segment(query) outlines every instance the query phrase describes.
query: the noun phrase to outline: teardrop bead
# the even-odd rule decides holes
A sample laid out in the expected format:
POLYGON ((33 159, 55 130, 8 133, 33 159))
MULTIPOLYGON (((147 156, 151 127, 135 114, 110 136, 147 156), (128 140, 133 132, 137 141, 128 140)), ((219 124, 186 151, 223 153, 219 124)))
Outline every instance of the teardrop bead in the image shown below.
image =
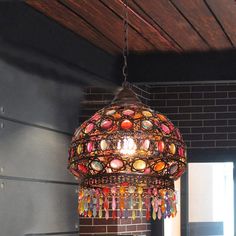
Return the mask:
POLYGON ((158 213, 158 219, 160 220, 162 218, 162 214, 161 209, 159 206, 158 213))
POLYGON ((156 220, 156 213, 153 209, 152 214, 153 221, 154 220, 156 220))
POLYGON ((135 220, 136 219, 136 215, 135 210, 132 210, 132 220, 135 220))

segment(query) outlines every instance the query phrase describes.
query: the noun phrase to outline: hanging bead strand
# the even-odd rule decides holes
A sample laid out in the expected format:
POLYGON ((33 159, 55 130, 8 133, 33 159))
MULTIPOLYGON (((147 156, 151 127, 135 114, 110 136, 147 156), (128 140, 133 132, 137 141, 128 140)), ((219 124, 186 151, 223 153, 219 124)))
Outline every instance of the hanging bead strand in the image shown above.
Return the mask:
POLYGON ((135 195, 134 195, 136 187, 134 186, 130 186, 128 189, 128 191, 130 195, 130 208, 132 212, 131 215, 132 213, 132 219, 135 220, 136 218, 135 207, 136 203, 135 199, 135 195))
POLYGON ((115 186, 111 188, 112 198, 112 217, 114 221, 116 218, 116 187, 115 186))
POLYGON ((151 199, 151 189, 149 188, 147 192, 146 199, 145 200, 146 214, 146 218, 149 222, 150 218, 150 215, 151 207, 150 203, 151 199))
POLYGON ((99 218, 102 218, 102 211, 103 201, 103 197, 102 193, 100 193, 99 202, 99 218))
POLYGON ((120 218, 124 217, 123 216, 124 208, 125 202, 124 204, 124 199, 125 187, 124 186, 120 186, 120 191, 119 189, 120 193, 120 218))
POLYGON ((143 188, 142 187, 138 187, 138 207, 140 215, 140 217, 141 219, 143 215, 142 212, 143 204, 142 200, 143 188))
POLYGON ((103 189, 104 199, 104 203, 105 217, 107 220, 109 217, 109 199, 108 201, 109 188, 108 187, 104 187, 103 189))

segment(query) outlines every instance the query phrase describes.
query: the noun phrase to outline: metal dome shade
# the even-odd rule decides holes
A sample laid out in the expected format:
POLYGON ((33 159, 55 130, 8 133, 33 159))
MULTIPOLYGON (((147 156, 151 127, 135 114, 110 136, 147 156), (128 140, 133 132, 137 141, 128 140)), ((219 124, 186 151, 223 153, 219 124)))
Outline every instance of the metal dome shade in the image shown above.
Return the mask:
POLYGON ((146 207, 146 218, 150 220, 152 204, 152 219, 175 216, 176 212, 176 195, 174 185, 174 180, 176 180, 185 172, 186 166, 186 147, 179 131, 165 115, 154 111, 140 101, 135 94, 128 86, 124 86, 110 105, 98 111, 89 119, 82 124, 75 132, 70 147, 68 168, 74 175, 78 177, 81 188, 79 192, 79 214, 90 217, 103 216, 103 209, 105 212, 105 217, 109 219, 109 200, 112 200, 112 218, 118 217, 117 212, 119 210, 119 217, 128 217, 128 209, 132 209, 132 219, 136 218, 136 211, 141 211, 146 207))

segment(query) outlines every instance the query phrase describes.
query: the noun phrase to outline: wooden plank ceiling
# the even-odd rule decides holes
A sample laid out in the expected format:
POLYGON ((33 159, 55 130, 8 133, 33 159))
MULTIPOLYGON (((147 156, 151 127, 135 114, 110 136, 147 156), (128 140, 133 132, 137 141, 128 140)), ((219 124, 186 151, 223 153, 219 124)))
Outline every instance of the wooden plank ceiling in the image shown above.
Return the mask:
MULTIPOLYGON (((218 50, 234 48, 236 45, 236 2, 232 0, 129 0, 128 15, 129 13, 129 50, 140 53, 162 51, 176 51, 180 52, 187 51, 195 51, 218 50)), ((122 52, 123 44, 123 25, 124 5, 122 0, 26 0, 26 3, 59 23, 99 47, 112 54, 118 54, 122 52)))

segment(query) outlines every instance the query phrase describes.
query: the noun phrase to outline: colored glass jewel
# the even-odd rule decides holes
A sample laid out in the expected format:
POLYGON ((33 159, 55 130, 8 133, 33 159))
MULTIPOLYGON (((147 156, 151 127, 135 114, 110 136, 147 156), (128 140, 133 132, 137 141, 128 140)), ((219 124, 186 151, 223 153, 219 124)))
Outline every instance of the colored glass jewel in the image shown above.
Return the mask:
POLYGON ((82 144, 79 144, 77 148, 77 152, 79 156, 82 152, 83 150, 83 148, 82 144))
POLYGON ((116 120, 121 118, 121 115, 119 113, 115 113, 113 116, 115 120, 116 118, 116 120))
POLYGON ((144 174, 150 174, 151 170, 150 168, 146 168, 144 172, 144 174))
POLYGON ((159 162, 157 162, 154 167, 155 172, 156 171, 160 171, 164 169, 165 167, 165 163, 161 161, 159 162))
POLYGON ((173 123, 169 122, 168 125, 171 131, 175 130, 174 129, 174 127, 173 123))
POLYGON ((103 151, 107 149, 108 148, 108 144, 106 140, 101 140, 100 145, 102 151, 103 149, 103 151))
POLYGON ((92 161, 91 164, 92 169, 96 171, 101 171, 103 168, 102 164, 98 161, 92 161))
POLYGON ((178 152, 178 153, 182 158, 184 155, 184 149, 181 147, 179 147, 178 152))
POLYGON ((133 167, 137 170, 142 170, 146 168, 146 164, 145 161, 144 161, 140 159, 138 160, 137 160, 133 163, 133 167))
POLYGON ((107 129, 111 128, 112 124, 112 120, 103 120, 101 123, 101 128, 106 129, 107 129))
POLYGON ((83 173, 87 173, 88 171, 88 170, 86 166, 82 164, 78 164, 78 170, 82 172, 83 173))
POLYGON ((176 151, 176 147, 174 143, 170 144, 169 147, 170 153, 174 155, 176 151))
POLYGON ((146 120, 142 121, 142 127, 147 130, 148 130, 152 129, 153 125, 149 120, 146 120))
POLYGON ((165 145, 163 141, 159 141, 157 144, 157 148, 160 153, 162 153, 164 151, 165 145))
POLYGON ((98 121, 101 117, 97 112, 95 115, 91 117, 91 121, 98 121))
POLYGON ((108 111, 107 110, 106 115, 111 115, 115 114, 116 110, 113 109, 108 111))
POLYGON ((178 165, 176 164, 172 164, 170 168, 170 174, 172 174, 172 175, 176 173, 178 169, 178 165))
POLYGON ((143 116, 142 115, 141 113, 137 113, 134 115, 134 119, 139 119, 143 116))
POLYGON ((178 129, 176 129, 176 136, 178 139, 182 139, 181 135, 178 129))
POLYGON ((166 134, 170 134, 170 130, 169 127, 164 124, 161 124, 161 128, 164 133, 166 134))
POLYGON ((134 111, 129 109, 125 110, 123 112, 124 115, 129 116, 133 116, 134 115, 134 111))
POLYGON ((120 160, 118 159, 114 159, 110 162, 110 166, 114 169, 118 169, 122 168, 123 164, 124 163, 120 160))
POLYGON ((91 123, 87 125, 85 129, 85 133, 87 134, 91 132, 94 128, 95 127, 93 123, 91 123))
POLYGON ((167 119, 164 115, 160 114, 157 115, 160 120, 164 122, 168 120, 167 119))
POLYGON ((101 217, 109 218, 109 209, 113 219, 120 217, 129 217, 128 210, 131 210, 131 215, 132 219, 136 219, 138 213, 141 218, 143 210, 146 210, 146 218, 158 219, 175 216, 177 203, 174 192, 174 180, 178 179, 184 172, 186 168, 186 148, 181 135, 178 130, 164 115, 155 112, 139 101, 135 102, 135 95, 125 87, 121 92, 122 96, 115 98, 111 106, 107 106, 99 111, 93 116, 82 124, 76 131, 72 140, 69 152, 69 170, 80 179, 80 190, 78 194, 78 213, 85 217, 101 217), (111 198, 111 204, 109 207, 109 198, 111 198))
POLYGON ((142 149, 147 151, 149 148, 150 144, 150 140, 146 139, 147 140, 144 140, 141 147, 142 149))
POLYGON ((152 117, 152 113, 148 111, 144 110, 146 111, 142 111, 142 114, 146 117, 152 117))
POLYGON ((91 141, 87 143, 87 150, 88 152, 92 152, 94 147, 94 143, 91 141))
POLYGON ((121 124, 121 128, 125 130, 131 129, 133 125, 133 123, 129 120, 126 119, 122 121, 121 124))

